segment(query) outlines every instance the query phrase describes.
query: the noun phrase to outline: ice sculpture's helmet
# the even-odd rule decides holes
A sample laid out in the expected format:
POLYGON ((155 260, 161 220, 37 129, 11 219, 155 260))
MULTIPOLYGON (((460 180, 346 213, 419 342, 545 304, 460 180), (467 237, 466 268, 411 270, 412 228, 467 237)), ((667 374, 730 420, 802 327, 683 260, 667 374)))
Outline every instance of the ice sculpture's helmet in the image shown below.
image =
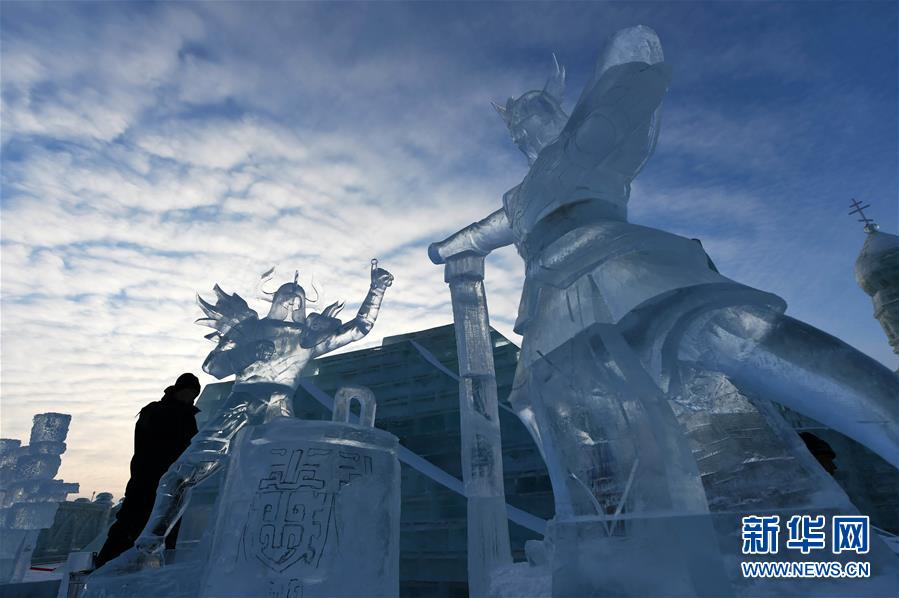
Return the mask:
POLYGON ((274 294, 272 298, 272 306, 268 315, 268 319, 283 320, 289 319, 299 323, 304 322, 306 318, 306 302, 307 302, 305 290, 296 282, 282 284, 274 294))
POLYGON ((565 69, 561 68, 553 55, 555 69, 543 90, 528 91, 516 99, 510 97, 504 106, 493 103, 495 109, 505 121, 513 141, 527 157, 530 164, 533 164, 541 150, 558 137, 567 122, 568 117, 561 105, 565 82, 565 69))

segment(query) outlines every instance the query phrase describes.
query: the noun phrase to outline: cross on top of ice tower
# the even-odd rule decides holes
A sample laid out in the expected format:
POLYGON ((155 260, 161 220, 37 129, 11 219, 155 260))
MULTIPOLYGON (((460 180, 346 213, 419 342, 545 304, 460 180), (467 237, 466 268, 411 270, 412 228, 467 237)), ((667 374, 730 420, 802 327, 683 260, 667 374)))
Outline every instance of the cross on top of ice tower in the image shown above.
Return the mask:
POLYGON ((899 236, 880 231, 878 225, 864 214, 864 210, 871 207, 853 199, 852 205, 854 209, 849 214, 860 214, 859 221, 865 224, 866 239, 855 264, 855 274, 858 284, 872 299, 875 317, 881 324, 895 353, 899 354, 899 247, 899 236))
POLYGON ((853 199, 851 204, 854 209, 849 212, 849 215, 858 214, 862 217, 857 220, 865 223, 864 230, 869 234, 879 230, 879 226, 873 220, 864 215, 864 209, 870 208, 870 204, 863 205, 862 203, 855 199, 853 199))

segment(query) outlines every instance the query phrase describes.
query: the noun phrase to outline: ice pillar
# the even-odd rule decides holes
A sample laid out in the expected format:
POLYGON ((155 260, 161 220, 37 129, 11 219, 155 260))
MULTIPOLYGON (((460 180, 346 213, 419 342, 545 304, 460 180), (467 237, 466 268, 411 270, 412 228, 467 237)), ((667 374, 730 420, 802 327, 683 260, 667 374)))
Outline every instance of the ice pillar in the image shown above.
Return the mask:
POLYGON ((504 491, 501 439, 493 352, 484 286, 484 257, 469 253, 447 258, 445 266, 445 281, 449 284, 453 309, 460 378, 460 411, 462 442, 462 468, 468 518, 468 567, 469 593, 474 598, 481 598, 489 595, 490 575, 496 566, 512 563, 504 491))

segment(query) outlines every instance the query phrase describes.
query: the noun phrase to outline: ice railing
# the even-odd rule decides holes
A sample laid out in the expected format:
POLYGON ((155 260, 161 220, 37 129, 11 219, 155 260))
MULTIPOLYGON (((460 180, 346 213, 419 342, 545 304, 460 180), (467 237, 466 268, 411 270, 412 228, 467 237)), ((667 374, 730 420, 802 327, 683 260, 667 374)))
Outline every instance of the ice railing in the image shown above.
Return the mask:
MULTIPOLYGON (((462 481, 400 444, 397 453, 399 460, 439 484, 460 495, 465 497, 464 488, 462 481)), ((546 520, 506 503, 506 507, 509 520, 536 533, 544 535, 546 527, 546 520)), ((307 378, 301 378, 298 384, 320 404, 333 413, 334 405, 334 399, 319 388, 307 378)), ((432 365, 441 363, 434 356, 418 343, 413 343, 413 347, 432 365)), ((448 368, 440 364, 439 370, 451 377, 458 379, 448 368)), ((350 422, 358 423, 358 416, 350 413, 350 422)), ((504 409, 512 411, 503 405, 504 409)))

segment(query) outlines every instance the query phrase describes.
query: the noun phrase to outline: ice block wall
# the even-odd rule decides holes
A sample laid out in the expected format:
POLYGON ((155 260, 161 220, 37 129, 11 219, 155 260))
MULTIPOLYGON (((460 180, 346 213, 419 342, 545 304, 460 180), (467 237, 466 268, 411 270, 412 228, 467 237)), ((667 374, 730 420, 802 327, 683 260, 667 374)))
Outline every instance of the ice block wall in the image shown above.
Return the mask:
POLYGON ((80 486, 54 479, 61 464, 61 456, 66 450, 65 440, 71 419, 71 415, 56 413, 35 414, 28 446, 22 446, 19 439, 0 439, 0 584, 20 582, 30 567, 31 557, 41 530, 52 526, 59 503, 66 499, 67 494, 77 492, 80 486))

